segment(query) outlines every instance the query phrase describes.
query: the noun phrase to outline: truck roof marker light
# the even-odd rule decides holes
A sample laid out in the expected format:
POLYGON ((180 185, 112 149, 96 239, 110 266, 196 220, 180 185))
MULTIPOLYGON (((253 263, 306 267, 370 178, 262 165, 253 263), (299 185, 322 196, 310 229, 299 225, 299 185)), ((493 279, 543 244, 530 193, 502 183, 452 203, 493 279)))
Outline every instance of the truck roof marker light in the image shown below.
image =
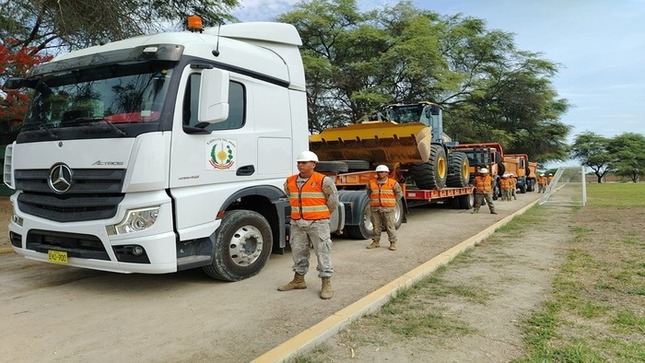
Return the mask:
POLYGON ((194 16, 189 16, 187 19, 188 30, 192 31, 190 32, 195 32, 199 31, 199 33, 202 33, 204 29, 202 18, 200 16, 192 15, 194 16))

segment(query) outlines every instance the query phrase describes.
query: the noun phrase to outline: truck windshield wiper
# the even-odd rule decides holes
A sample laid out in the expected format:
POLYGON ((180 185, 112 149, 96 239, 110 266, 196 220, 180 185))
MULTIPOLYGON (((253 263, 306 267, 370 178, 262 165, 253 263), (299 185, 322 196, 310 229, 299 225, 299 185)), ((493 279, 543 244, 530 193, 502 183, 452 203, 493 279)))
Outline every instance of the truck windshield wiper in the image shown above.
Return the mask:
POLYGON ((41 130, 45 130, 51 138, 55 139, 59 139, 58 135, 57 135, 52 131, 52 127, 43 121, 42 123, 38 124, 23 124, 21 128, 21 131, 30 131, 41 130))
POLYGON ((70 120, 65 121, 60 124, 67 126, 84 126, 93 124, 98 123, 103 123, 107 125, 114 131, 121 136, 128 136, 128 134, 119 128, 114 125, 104 117, 97 116, 99 117, 81 117, 70 120))

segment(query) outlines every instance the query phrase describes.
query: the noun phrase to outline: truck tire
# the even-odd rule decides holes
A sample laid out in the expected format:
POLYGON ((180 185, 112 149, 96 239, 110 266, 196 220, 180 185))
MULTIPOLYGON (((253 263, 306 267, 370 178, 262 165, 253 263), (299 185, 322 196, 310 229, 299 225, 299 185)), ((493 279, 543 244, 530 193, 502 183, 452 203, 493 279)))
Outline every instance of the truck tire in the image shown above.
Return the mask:
POLYGON ((362 171, 369 170, 370 168, 370 162, 366 160, 340 160, 343 162, 347 164, 348 170, 349 172, 356 171, 362 171))
POLYGON ((238 281, 255 275, 263 268, 269 258, 273 244, 271 227, 266 219, 259 213, 247 210, 232 210, 226 212, 221 224, 216 233, 213 250, 213 260, 211 264, 203 267, 204 272, 212 278, 225 281, 238 281))
POLYGON ((505 175, 505 166, 504 164, 500 162, 501 163, 497 163, 497 167, 498 173, 497 175, 501 177, 504 173, 505 175))
POLYGON ((357 225, 349 225, 345 226, 345 230, 350 238, 363 240, 372 238, 373 226, 371 220, 371 214, 370 207, 369 203, 365 203, 362 208, 360 214, 360 219, 357 225))
POLYGON ((348 169, 348 164, 342 161, 318 161, 315 167, 315 171, 320 172, 330 172, 341 173, 348 172, 349 168, 348 169))
POLYGON ((402 224, 404 217, 405 213, 402 201, 398 200, 395 208, 394 217, 394 223, 395 229, 399 229, 402 224))
POLYGON ((423 163, 413 163, 410 169, 412 177, 417 187, 421 189, 441 189, 446 186, 447 172, 448 171, 445 151, 441 145, 433 144, 432 143, 429 162, 423 163))
POLYGON ((459 208, 461 209, 468 210, 472 208, 474 204, 474 192, 458 197, 459 203, 459 208))
POLYGON ((494 176, 493 185, 493 192, 492 199, 495 200, 499 199, 501 196, 500 180, 499 176, 495 177, 494 176))
POLYGON ((446 185, 449 187, 467 187, 469 182, 470 177, 469 166, 469 162, 466 154, 462 152, 453 152, 449 154, 449 165, 447 178, 446 185))

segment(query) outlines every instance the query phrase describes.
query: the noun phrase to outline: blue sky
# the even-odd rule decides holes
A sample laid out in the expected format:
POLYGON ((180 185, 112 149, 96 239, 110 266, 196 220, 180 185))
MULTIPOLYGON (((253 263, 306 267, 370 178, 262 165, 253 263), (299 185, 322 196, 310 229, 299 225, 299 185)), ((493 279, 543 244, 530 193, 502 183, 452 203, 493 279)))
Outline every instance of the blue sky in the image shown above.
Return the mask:
MULTIPOLYGON (((412 2, 417 8, 430 10, 445 15, 461 14, 485 20, 488 29, 497 29, 514 34, 518 49, 541 53, 544 58, 561 65, 560 72, 553 80, 554 86, 560 97, 568 100, 572 107, 561 119, 563 123, 573 126, 567 142, 572 142, 576 135, 586 131, 591 131, 606 137, 613 137, 628 131, 645 135, 645 14, 645 0, 418 0, 412 2)), ((295 0, 240 0, 241 7, 233 13, 242 21, 271 21, 276 16, 289 10, 295 0)), ((358 0, 361 10, 395 4, 399 1, 358 0)))

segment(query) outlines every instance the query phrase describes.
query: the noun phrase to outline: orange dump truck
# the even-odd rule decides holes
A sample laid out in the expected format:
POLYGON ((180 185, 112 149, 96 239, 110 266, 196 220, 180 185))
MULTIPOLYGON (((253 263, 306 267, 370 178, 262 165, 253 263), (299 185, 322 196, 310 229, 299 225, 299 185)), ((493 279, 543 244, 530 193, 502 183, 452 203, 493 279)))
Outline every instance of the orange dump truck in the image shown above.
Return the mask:
POLYGON ((487 168, 494 181, 493 190, 493 199, 497 199, 501 196, 500 181, 501 176, 505 173, 505 168, 503 163, 504 153, 502 146, 498 143, 471 143, 469 144, 460 144, 456 146, 457 150, 466 154, 470 165, 470 177, 472 182, 476 174, 478 174, 481 168, 487 168))
MULTIPOLYGON (((507 173, 511 173, 516 177, 517 181, 517 187, 521 193, 526 193, 529 188, 529 177, 531 173, 531 170, 529 166, 528 155, 526 154, 506 154, 503 159, 503 162, 507 173)), ((535 180, 535 172, 533 172, 533 180, 535 180)), ((534 182, 530 184, 534 185, 534 182)))

